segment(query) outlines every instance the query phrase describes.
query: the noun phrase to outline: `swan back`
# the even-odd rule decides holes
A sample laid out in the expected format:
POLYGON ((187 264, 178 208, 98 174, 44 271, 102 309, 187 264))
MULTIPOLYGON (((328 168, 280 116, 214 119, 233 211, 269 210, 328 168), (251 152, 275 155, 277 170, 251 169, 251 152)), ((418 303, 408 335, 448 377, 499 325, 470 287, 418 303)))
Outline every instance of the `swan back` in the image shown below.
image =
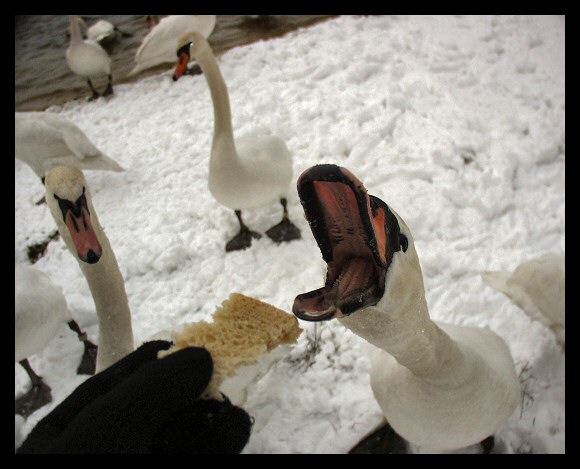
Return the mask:
POLYGON ((189 31, 196 31, 201 37, 208 38, 214 28, 216 23, 216 15, 170 15, 162 19, 145 37, 142 42, 136 53, 135 58, 136 65, 129 75, 134 74, 151 67, 165 63, 175 63, 176 57, 176 43, 181 35, 189 31))
POLYGON ((124 170, 118 163, 98 149, 80 128, 63 116, 45 111, 46 112, 15 112, 15 157, 27 164, 40 179, 50 170, 58 166, 69 166, 87 170, 106 170, 120 172, 124 170))

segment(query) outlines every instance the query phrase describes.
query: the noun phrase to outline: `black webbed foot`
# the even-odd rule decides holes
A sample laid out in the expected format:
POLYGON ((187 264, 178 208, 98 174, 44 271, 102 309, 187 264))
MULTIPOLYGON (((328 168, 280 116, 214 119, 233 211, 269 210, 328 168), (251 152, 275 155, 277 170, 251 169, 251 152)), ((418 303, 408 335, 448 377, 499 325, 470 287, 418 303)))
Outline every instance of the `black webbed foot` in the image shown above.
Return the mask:
POLYGON ((77 374, 86 375, 94 375, 96 370, 96 359, 97 355, 98 347, 87 339, 84 343, 84 352, 78 367, 77 370, 77 374))
POLYGON ((31 389, 26 393, 15 400, 15 413, 26 418, 40 408, 52 401, 51 389, 40 377, 37 382, 33 384, 31 389))
POLYGON ((102 95, 102 97, 105 97, 110 96, 114 94, 112 86, 112 78, 113 77, 109 76, 109 80, 106 88, 102 95))
POLYGON ((75 320, 70 320, 68 323, 69 328, 75 332, 80 340, 83 342, 84 348, 84 352, 77 370, 77 374, 94 375, 96 370, 96 360, 98 347, 89 340, 87 334, 81 330, 78 324, 75 320))
POLYGON ((389 424, 385 422, 385 423, 367 435, 349 451, 349 454, 408 454, 408 451, 406 442, 400 435, 399 436, 389 424))
POLYGON ((261 234, 244 227, 245 228, 241 228, 237 235, 232 238, 226 245, 226 252, 230 252, 236 250, 242 250, 247 248, 251 246, 252 238, 259 239, 261 238, 261 234))
POLYGON ((275 242, 279 244, 283 242, 287 242, 293 240, 301 238, 301 233, 299 229, 286 217, 284 217, 281 222, 273 227, 266 231, 267 236, 271 238, 275 242))

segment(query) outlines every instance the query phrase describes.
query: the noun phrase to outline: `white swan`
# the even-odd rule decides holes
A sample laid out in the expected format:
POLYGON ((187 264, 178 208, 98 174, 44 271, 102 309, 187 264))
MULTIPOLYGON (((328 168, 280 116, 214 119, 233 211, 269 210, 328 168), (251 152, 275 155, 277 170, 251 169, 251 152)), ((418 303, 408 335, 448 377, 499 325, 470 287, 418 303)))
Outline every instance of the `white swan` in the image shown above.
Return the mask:
POLYGON ((256 208, 279 201, 283 208, 283 219, 279 224, 269 229, 266 233, 271 239, 278 243, 300 238, 300 230, 288 219, 286 198, 293 176, 292 157, 284 141, 276 136, 250 136, 234 139, 228 90, 215 57, 206 39, 197 32, 188 32, 181 36, 178 43, 178 63, 174 76, 175 81, 182 75, 190 58, 195 58, 201 68, 209 86, 214 108, 214 132, 210 158, 209 181, 210 192, 219 203, 235 211, 240 227, 240 232, 226 244, 226 251, 248 248, 251 244, 252 237, 259 238, 260 234, 249 230, 242 220, 242 210, 256 208))
POLYGON ((48 275, 34 267, 15 264, 15 361, 20 363, 27 373, 32 384, 31 389, 16 400, 15 405, 15 412, 26 417, 39 408, 52 400, 51 389, 34 371, 29 363, 28 358, 42 351, 55 336, 59 330, 64 324, 68 324, 69 328, 76 332, 80 340, 84 343, 85 351, 77 372, 81 374, 94 374, 95 368, 94 357, 96 353, 96 347, 88 339, 70 315, 65 297, 60 286, 52 282, 48 275))
POLYGON ((136 65, 129 74, 129 76, 133 75, 145 69, 166 63, 175 63, 175 46, 177 41, 182 34, 188 31, 196 31, 206 38, 211 34, 215 27, 216 21, 216 15, 171 15, 161 19, 159 22, 154 25, 150 26, 150 32, 146 35, 136 53, 135 58, 136 65))
POLYGON ((55 167, 65 165, 87 170, 106 170, 120 172, 125 170, 119 164, 106 155, 93 144, 78 126, 65 117, 49 112, 15 112, 15 156, 29 166, 39 178, 44 179, 46 172, 55 167))
POLYGON ((71 36, 69 46, 66 51, 66 61, 71 71, 80 76, 87 79, 87 82, 92 91, 92 96, 88 99, 92 100, 98 98, 99 94, 92 83, 91 78, 95 78, 104 75, 108 76, 108 83, 106 88, 102 95, 105 97, 113 94, 111 67, 111 60, 107 52, 95 41, 91 39, 83 39, 80 27, 82 19, 77 16, 71 14, 70 19, 71 36))
POLYGON ((296 296, 293 311, 300 320, 317 321, 338 318, 342 324, 372 344, 371 387, 387 421, 397 433, 409 442, 424 449, 435 451, 457 450, 480 442, 494 434, 510 416, 519 402, 521 392, 510 351, 502 339, 487 328, 454 326, 435 323, 430 319, 425 295, 421 268, 410 230, 403 220, 380 199, 368 195, 362 183, 346 169, 333 165, 317 165, 304 172, 298 180, 298 192, 314 236, 328 265, 325 286, 317 290, 296 296))
POLYGON ((481 273, 485 283, 506 295, 530 317, 541 322, 551 328, 554 333, 559 344, 565 349, 565 260, 563 255, 552 253, 548 253, 520 264, 513 273, 500 271, 489 271, 481 273))
POLYGON ((45 198, 65 244, 77 260, 90 288, 95 303, 99 327, 98 348, 96 372, 103 370, 134 350, 131 316, 123 278, 109 241, 99 222, 97 215, 92 203, 90 191, 82 171, 71 167, 57 167, 48 172, 45 179, 46 194, 45 198))

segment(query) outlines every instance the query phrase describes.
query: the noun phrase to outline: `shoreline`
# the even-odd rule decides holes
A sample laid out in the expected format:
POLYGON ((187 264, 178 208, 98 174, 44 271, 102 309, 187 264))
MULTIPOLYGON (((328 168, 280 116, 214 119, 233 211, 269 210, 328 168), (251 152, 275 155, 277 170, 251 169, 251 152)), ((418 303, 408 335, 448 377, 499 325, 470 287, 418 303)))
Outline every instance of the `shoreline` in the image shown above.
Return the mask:
MULTIPOLYGON (((236 47, 251 44, 258 41, 282 37, 290 32, 309 27, 324 21, 337 17, 339 15, 325 15, 309 16, 305 19, 301 19, 299 15, 284 15, 284 20, 280 20, 280 16, 273 15, 258 19, 250 19, 242 15, 226 17, 218 16, 216 27, 210 36, 209 40, 216 57, 236 47), (228 34, 229 29, 243 30, 243 35, 228 34)), ((54 90, 48 93, 23 98, 22 93, 18 92, 18 81, 15 82, 15 112, 38 111, 43 111, 52 106, 62 105, 68 102, 89 97, 88 90, 84 82, 79 79, 79 85, 65 90, 54 90)), ((121 78, 113 80, 113 85, 132 83, 137 82, 144 78, 164 72, 173 66, 164 64, 144 70, 133 76, 126 76, 134 64, 131 60, 126 64, 118 65, 123 68, 121 78)))

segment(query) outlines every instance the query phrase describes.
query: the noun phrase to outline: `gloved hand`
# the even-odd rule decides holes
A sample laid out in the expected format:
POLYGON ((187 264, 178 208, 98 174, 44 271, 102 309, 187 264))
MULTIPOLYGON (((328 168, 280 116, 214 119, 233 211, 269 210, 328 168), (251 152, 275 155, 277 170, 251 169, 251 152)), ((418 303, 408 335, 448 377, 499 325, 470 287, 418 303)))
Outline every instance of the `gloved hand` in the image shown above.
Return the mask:
POLYGON ((155 454, 240 453, 249 439, 252 423, 251 417, 241 408, 233 405, 227 398, 223 401, 199 399, 213 375, 213 361, 207 349, 192 347, 182 350, 157 360, 158 351, 168 349, 171 344, 166 341, 152 341, 145 344, 115 364, 84 382, 56 408, 37 424, 17 451, 18 454, 33 453, 147 453, 155 454))

